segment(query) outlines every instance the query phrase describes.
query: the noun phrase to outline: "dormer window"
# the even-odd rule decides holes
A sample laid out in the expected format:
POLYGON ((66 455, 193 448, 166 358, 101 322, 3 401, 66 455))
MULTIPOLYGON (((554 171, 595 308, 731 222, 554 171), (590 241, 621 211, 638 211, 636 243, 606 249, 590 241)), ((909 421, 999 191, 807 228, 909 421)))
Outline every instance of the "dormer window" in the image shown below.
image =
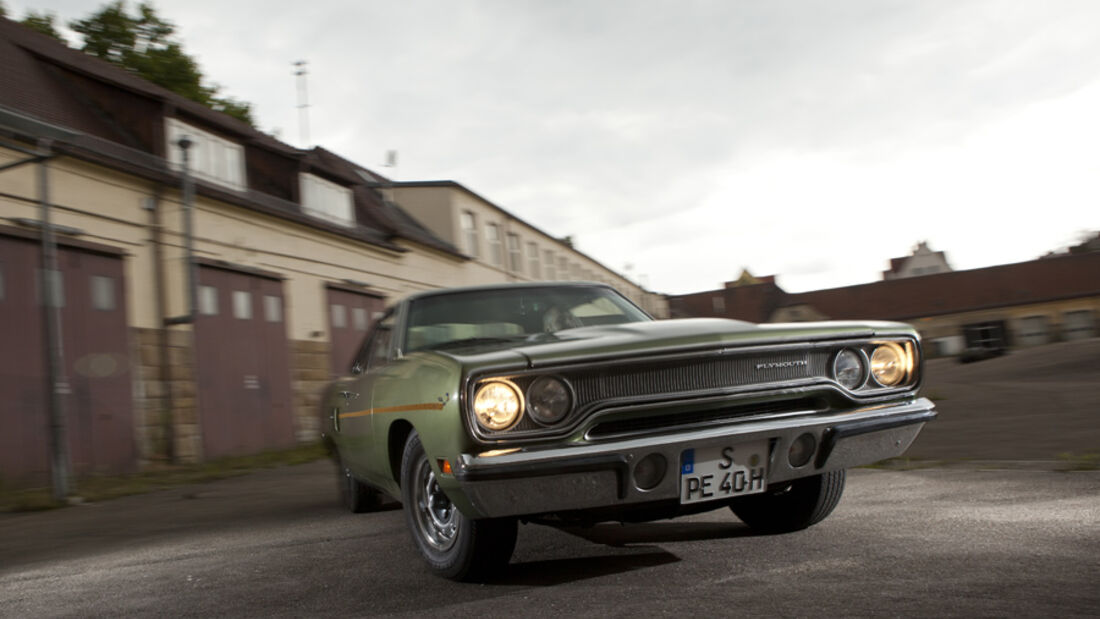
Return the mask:
POLYGON ((182 150, 178 144, 180 138, 186 136, 193 142, 189 149, 189 171, 195 178, 220 186, 239 191, 246 189, 243 146, 173 118, 167 118, 166 123, 167 152, 169 165, 172 169, 181 170, 183 159, 182 150))
POLYGON ((301 205, 304 212, 309 215, 343 226, 353 226, 355 222, 353 207, 352 190, 309 173, 300 173, 301 205))

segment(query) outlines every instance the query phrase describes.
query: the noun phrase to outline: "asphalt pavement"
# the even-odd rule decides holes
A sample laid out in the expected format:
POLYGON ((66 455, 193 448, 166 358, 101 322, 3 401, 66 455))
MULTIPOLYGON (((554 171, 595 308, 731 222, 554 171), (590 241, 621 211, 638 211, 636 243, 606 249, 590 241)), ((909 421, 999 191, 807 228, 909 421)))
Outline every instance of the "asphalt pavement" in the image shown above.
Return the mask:
POLYGON ((1059 454, 1100 452, 1100 340, 1048 346, 966 366, 938 359, 928 363, 925 393, 936 400, 940 413, 908 452, 915 459, 907 469, 858 469, 850 472, 845 495, 834 514, 812 529, 787 535, 756 535, 724 509, 686 518, 635 525, 606 524, 580 530, 524 525, 509 573, 489 584, 457 584, 432 576, 415 553, 397 504, 369 514, 351 515, 338 508, 333 466, 327 461, 262 471, 236 478, 45 512, 0 514, 0 617, 127 616, 371 616, 375 615, 604 616, 1100 616, 1100 471, 1064 471, 1083 462, 1059 454))
POLYGON ((887 470, 862 469, 851 472, 845 496, 831 517, 806 531, 784 535, 756 535, 724 509, 686 518, 626 526, 615 524, 563 530, 538 525, 521 525, 518 546, 508 573, 489 584, 457 584, 431 575, 413 550, 400 509, 393 505, 374 513, 352 515, 337 507, 331 463, 314 462, 196 486, 42 513, 0 516, 0 614, 7 617, 116 616, 288 617, 309 616, 584 616, 588 617, 691 616, 1097 616, 1100 606, 1100 473, 955 469, 887 470))

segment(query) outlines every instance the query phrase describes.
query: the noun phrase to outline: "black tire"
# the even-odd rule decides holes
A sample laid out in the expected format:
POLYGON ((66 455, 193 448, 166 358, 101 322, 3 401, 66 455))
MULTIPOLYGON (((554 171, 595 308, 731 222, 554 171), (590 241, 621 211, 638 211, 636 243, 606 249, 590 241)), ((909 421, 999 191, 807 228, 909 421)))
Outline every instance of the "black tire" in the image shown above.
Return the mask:
POLYGON ((417 433, 413 431, 406 443, 401 464, 401 488, 403 508, 410 533, 419 551, 434 573, 453 580, 480 580, 490 577, 507 565, 515 546, 517 535, 517 521, 513 518, 487 519, 468 519, 456 508, 439 488, 417 433))
POLYGON ((783 533, 797 531, 821 522, 832 512, 839 502, 843 492, 846 475, 844 469, 795 480, 767 493, 742 498, 731 503, 730 508, 736 516, 752 528, 766 533, 783 533))
POLYGON ((379 492, 356 478, 347 467, 338 461, 337 466, 337 480, 341 504, 352 513, 363 513, 375 510, 382 504, 382 498, 379 492))

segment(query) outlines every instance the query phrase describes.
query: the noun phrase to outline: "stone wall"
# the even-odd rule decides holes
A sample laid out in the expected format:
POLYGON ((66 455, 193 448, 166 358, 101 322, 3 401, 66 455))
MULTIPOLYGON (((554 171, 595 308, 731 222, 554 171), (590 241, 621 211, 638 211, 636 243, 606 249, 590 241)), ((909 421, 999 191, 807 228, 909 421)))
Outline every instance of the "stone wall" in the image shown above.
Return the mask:
POLYGON ((330 380, 329 347, 327 342, 321 342, 302 340, 290 340, 293 409, 297 441, 303 444, 314 443, 320 441, 320 408, 322 391, 330 380))
POLYGON ((197 417, 194 347, 192 331, 179 328, 162 330, 158 329, 136 328, 134 339, 138 347, 137 362, 137 384, 135 390, 135 430, 141 467, 146 468, 153 464, 169 462, 168 436, 170 419, 172 423, 176 461, 180 463, 200 462, 202 455, 201 435, 197 417), (167 350, 162 352, 162 337, 166 338, 167 350))

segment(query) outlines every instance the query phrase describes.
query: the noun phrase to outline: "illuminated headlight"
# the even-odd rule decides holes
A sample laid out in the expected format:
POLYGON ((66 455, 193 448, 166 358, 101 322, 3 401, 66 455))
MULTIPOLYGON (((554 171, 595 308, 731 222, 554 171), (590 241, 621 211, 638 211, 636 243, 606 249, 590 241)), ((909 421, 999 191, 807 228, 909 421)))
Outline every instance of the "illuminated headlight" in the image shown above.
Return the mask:
POLYGON ((509 381, 499 380, 494 380, 485 383, 478 388, 474 397, 473 408, 477 422, 484 428, 491 431, 500 431, 508 429, 518 421, 523 409, 523 400, 518 388, 509 381))
POLYGON ((562 421, 568 414, 572 407, 572 397, 569 387, 560 379, 549 376, 544 376, 535 380, 527 390, 527 401, 532 418, 537 422, 543 425, 551 425, 562 421))
POLYGON ((871 373, 877 383, 885 387, 892 387, 903 383, 912 373, 913 360, 906 350, 900 344, 893 342, 885 342, 877 344, 871 356, 871 373))
POLYGON ((851 349, 843 349, 836 355, 833 365, 833 372, 835 380, 845 388, 851 390, 856 389, 863 385, 865 378, 865 373, 864 357, 858 351, 851 349))

